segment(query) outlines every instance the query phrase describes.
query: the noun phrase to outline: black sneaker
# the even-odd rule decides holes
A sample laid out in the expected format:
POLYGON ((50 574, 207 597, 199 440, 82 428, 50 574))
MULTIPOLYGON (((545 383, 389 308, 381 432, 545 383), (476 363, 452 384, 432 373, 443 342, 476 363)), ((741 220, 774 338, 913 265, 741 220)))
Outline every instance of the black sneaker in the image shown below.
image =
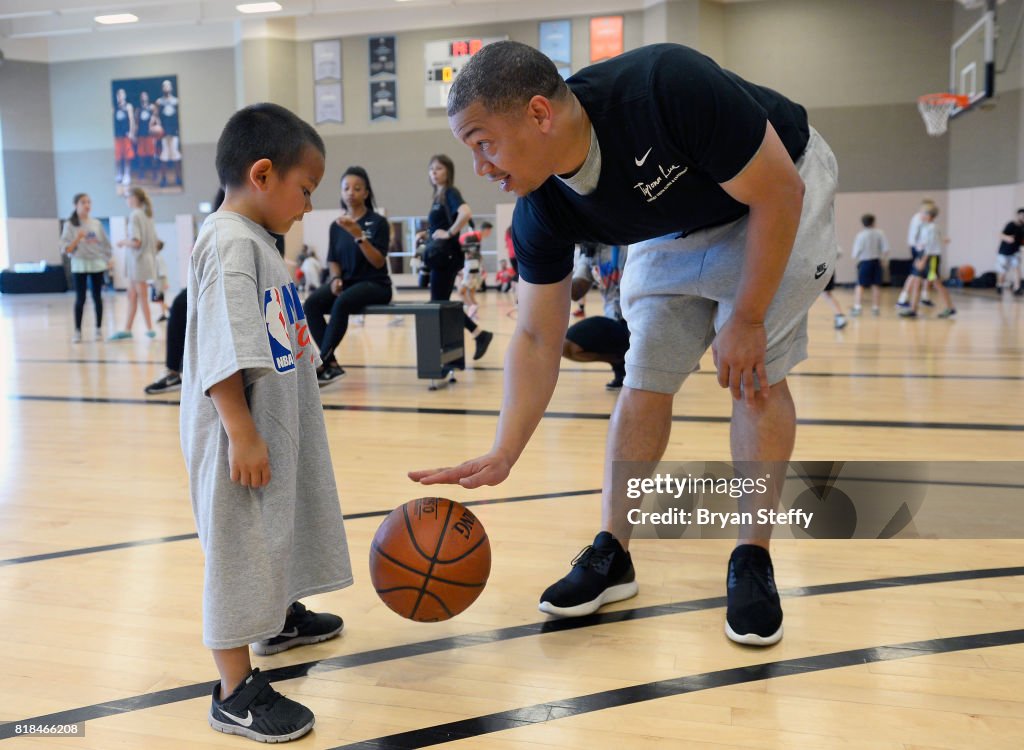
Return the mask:
POLYGON ((315 718, 312 712, 304 706, 283 696, 272 688, 268 678, 260 673, 259 669, 255 669, 224 701, 217 700, 221 683, 214 684, 211 710, 208 718, 211 728, 224 733, 243 736, 256 741, 271 743, 284 742, 296 739, 308 733, 314 726, 315 718))
POLYGON ((757 545, 742 545, 734 549, 729 561, 727 584, 727 607, 725 631, 728 638, 734 642, 747 645, 768 646, 779 642, 783 635, 783 614, 778 593, 775 585, 773 568, 769 552, 757 545))
POLYGON ((473 358, 474 361, 481 359, 485 354, 493 338, 493 333, 485 330, 480 332, 478 336, 475 339, 475 352, 473 358))
POLYGON ((324 387, 344 377, 346 373, 340 365, 334 364, 324 366, 321 370, 317 372, 317 378, 319 387, 324 387))
POLYGON ((921 305, 927 307, 932 307, 934 306, 934 302, 929 299, 921 299, 920 302, 921 305))
POLYGON ((602 531, 595 538, 593 545, 584 548, 572 562, 573 567, 569 574, 548 588, 541 597, 538 609, 544 613, 568 617, 582 616, 592 614, 605 604, 631 598, 637 594, 638 586, 629 553, 624 551, 617 539, 610 532, 602 531))
POLYGON ((144 392, 148 395, 155 395, 180 390, 182 385, 181 377, 176 373, 167 373, 164 377, 145 387, 144 392))
POLYGON ((290 606, 283 630, 280 634, 270 639, 252 643, 252 649, 257 655, 266 656, 278 653, 294 647, 322 642, 338 636, 342 631, 344 626, 342 618, 336 615, 327 613, 316 613, 309 610, 300 602, 295 602, 290 606))
POLYGON ((625 367, 623 363, 611 364, 614 373, 614 377, 612 381, 608 382, 605 386, 607 390, 618 390, 623 387, 625 374, 625 367))

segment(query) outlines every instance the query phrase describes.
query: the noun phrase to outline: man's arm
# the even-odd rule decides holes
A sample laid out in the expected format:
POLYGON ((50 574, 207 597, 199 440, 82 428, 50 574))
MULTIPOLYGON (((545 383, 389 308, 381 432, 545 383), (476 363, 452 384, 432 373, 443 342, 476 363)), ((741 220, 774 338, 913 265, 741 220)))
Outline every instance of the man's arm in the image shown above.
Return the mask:
POLYGON ((738 175, 720 186, 733 198, 749 206, 746 250, 735 297, 733 315, 716 337, 713 347, 720 385, 731 389, 734 399, 741 398, 741 386, 748 403, 754 400, 754 375, 758 378, 760 387, 766 391, 768 386, 765 362, 767 344, 764 323, 766 312, 781 282, 799 226, 805 186, 792 160, 772 126, 768 123, 763 141, 756 155, 738 175))
POLYGON ((468 488, 499 484, 505 479, 525 448, 541 419, 554 391, 559 371, 559 363, 569 315, 568 301, 570 280, 569 275, 559 283, 541 285, 519 281, 519 308, 517 324, 506 355, 503 401, 494 442, 489 453, 451 468, 415 471, 409 473, 410 478, 423 484, 456 483, 468 488))

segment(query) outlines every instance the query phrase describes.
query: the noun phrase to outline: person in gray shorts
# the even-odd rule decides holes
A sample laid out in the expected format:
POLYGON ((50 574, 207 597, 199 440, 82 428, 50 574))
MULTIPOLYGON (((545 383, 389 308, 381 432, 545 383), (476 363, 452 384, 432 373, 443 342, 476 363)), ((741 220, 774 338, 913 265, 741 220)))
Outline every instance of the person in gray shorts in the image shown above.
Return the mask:
MULTIPOLYGON (((567 327, 573 243, 585 241, 631 246, 622 284, 622 309, 631 333, 624 386, 611 419, 606 455, 601 532, 576 560, 569 574, 542 593, 540 610, 562 616, 588 615, 604 604, 636 595, 637 584, 628 548, 632 528, 627 513, 639 503, 613 488, 612 464, 624 460, 656 465, 668 445, 674 395, 710 346, 721 386, 732 393, 731 445, 734 462, 752 462, 779 477, 792 452, 797 415, 786 382, 788 371, 807 356, 807 311, 832 275, 837 250, 832 207, 838 169, 827 143, 809 126, 805 109, 774 91, 745 81, 693 49, 671 43, 646 46, 582 70, 564 82, 546 56, 519 42, 500 42, 485 46, 463 67, 448 96, 449 123, 454 135, 472 150, 476 172, 518 197, 511 229, 521 277, 517 326, 507 353, 505 394, 493 449, 453 468, 409 472, 410 479, 424 483, 457 483, 468 488, 498 484, 507 477, 544 413, 556 383, 561 345, 567 327)), ((771 646, 782 638, 782 612, 769 553, 770 526, 743 526, 728 565, 726 635, 736 642, 771 646)), ((739 511, 753 514, 778 502, 776 489, 739 500, 739 511)))

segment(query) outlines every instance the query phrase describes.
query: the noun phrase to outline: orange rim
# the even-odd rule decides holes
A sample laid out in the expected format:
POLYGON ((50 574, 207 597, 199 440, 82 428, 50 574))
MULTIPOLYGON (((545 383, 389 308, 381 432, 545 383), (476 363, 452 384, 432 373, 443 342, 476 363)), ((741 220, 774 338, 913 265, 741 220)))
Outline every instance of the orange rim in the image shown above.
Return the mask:
POLYGON ((919 103, 929 106, 943 106, 951 104, 961 108, 968 106, 970 101, 968 96, 948 93, 935 93, 921 96, 918 99, 919 103))

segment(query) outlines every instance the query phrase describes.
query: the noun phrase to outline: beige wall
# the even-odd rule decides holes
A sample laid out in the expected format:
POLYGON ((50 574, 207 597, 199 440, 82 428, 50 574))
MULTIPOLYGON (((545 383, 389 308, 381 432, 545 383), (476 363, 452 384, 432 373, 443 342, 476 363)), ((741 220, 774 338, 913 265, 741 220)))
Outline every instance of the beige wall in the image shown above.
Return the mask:
MULTIPOLYGON (((954 122, 947 137, 927 138, 915 106, 917 95, 946 87, 949 43, 978 16, 950 0, 757 0, 722 4, 713 0, 667 0, 625 15, 626 48, 660 40, 693 44, 739 74, 781 91, 808 107, 811 120, 833 146, 840 164, 840 192, 867 198, 840 202, 840 213, 854 228, 864 205, 887 204, 899 215, 923 193, 956 196, 958 233, 987 236, 991 216, 973 213, 972 191, 995 187, 1019 203, 1024 174, 1024 98, 1020 94, 1024 65, 1020 43, 1009 61, 1005 56, 1023 0, 1009 0, 998 7, 1003 33, 996 58, 1008 70, 997 79, 998 101, 994 109, 969 113, 954 122)), ((289 39, 287 24, 274 27, 270 38, 246 38, 227 48, 44 65, 9 61, 0 70, 0 99, 9 213, 17 218, 62 215, 74 191, 91 192, 99 215, 118 213, 122 203, 114 196, 108 98, 111 79, 173 73, 179 76, 186 194, 156 197, 158 219, 195 211, 199 202, 210 199, 216 180, 212 162, 216 140, 225 121, 239 104, 269 98, 296 109, 305 119, 313 118, 311 42, 289 39)), ((424 41, 462 35, 502 35, 536 45, 538 31, 536 22, 512 22, 398 33, 399 121, 374 123, 369 120, 367 35, 343 38, 345 123, 320 127, 329 151, 327 177, 314 199, 317 209, 331 209, 337 205, 337 177, 348 164, 359 163, 369 168, 379 198, 396 215, 423 213, 429 198, 424 172, 427 158, 438 151, 455 158, 459 186, 478 213, 493 213, 499 194, 471 174, 470 154, 451 138, 443 111, 425 109, 422 90, 424 41)), ((588 17, 573 18, 573 69, 587 65, 588 17)))

